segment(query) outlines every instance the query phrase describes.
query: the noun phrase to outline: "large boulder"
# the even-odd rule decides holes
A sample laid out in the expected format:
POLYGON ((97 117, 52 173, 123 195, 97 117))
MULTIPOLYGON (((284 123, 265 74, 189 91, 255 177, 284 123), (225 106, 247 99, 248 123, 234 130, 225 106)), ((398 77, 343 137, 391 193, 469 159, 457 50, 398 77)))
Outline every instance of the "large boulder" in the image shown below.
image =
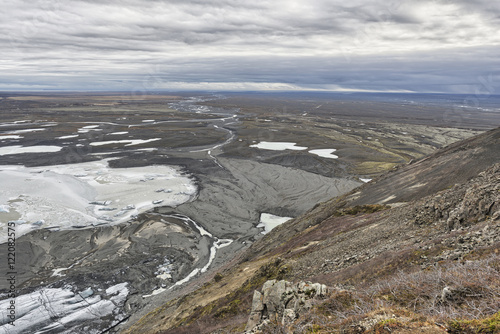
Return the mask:
POLYGON ((292 283, 284 280, 270 280, 265 282, 262 288, 262 293, 255 291, 253 297, 252 308, 246 328, 246 333, 259 333, 262 325, 270 321, 275 323, 279 322, 285 325, 293 322, 298 316, 311 308, 313 300, 319 298, 324 298, 328 292, 328 287, 322 284, 307 282, 292 283))

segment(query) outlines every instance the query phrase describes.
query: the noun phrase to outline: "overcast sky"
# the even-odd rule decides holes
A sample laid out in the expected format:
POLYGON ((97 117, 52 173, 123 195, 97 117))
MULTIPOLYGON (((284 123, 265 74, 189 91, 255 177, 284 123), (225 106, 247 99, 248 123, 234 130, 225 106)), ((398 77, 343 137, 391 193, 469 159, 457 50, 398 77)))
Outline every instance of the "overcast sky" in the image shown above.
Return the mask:
POLYGON ((218 90, 307 89, 347 91, 396 91, 500 94, 500 1, 486 0, 172 0, 42 0, 38 1, 2 0, 0 15, 0 90, 119 90, 140 92, 157 90, 198 89, 218 90))

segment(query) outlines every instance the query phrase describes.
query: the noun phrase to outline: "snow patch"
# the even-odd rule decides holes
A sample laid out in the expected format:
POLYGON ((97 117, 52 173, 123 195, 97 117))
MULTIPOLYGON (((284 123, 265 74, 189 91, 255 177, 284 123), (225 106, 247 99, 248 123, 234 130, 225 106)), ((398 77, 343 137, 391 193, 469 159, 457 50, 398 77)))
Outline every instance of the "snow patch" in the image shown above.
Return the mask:
POLYGON ((24 137, 17 135, 16 135, 0 135, 0 140, 7 139, 20 139, 24 137))
POLYGON ((79 137, 79 135, 68 135, 64 136, 56 137, 56 139, 66 139, 79 137))
POLYGON ((316 149, 314 150, 310 150, 309 153, 317 155, 321 157, 333 159, 337 159, 338 157, 337 155, 331 154, 337 150, 335 149, 316 149))
POLYGON ((265 229, 264 230, 261 234, 266 234, 276 227, 293 218, 291 217, 283 217, 274 215, 267 213, 261 213, 260 220, 260 224, 257 225, 257 227, 261 227, 265 229))
POLYGON ((20 134, 34 132, 43 131, 47 130, 44 128, 35 128, 31 129, 23 129, 19 130, 9 131, 10 134, 20 134))
POLYGON ((0 147, 0 156, 7 155, 15 154, 34 153, 42 153, 57 152, 62 150, 62 147, 56 146, 47 146, 43 145, 37 146, 25 146, 15 145, 17 146, 12 146, 0 147))
POLYGON ((249 146, 251 147, 260 148, 258 149, 275 150, 279 151, 286 150, 305 150, 308 148, 306 147, 296 146, 295 147, 296 143, 290 142, 272 142, 262 141, 257 144, 251 145, 249 146))

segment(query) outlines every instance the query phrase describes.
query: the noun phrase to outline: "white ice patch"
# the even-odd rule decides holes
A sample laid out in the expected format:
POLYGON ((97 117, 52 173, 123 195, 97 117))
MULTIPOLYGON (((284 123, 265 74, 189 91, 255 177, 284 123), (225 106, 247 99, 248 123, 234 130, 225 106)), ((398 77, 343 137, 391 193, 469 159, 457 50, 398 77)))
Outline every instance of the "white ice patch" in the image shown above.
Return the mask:
POLYGON ((70 270, 69 266, 68 268, 61 268, 55 269, 53 270, 53 274, 50 276, 58 276, 60 277, 67 276, 61 272, 68 270, 69 268, 70 270))
POLYGON ((296 143, 290 142, 272 142, 262 141, 257 144, 251 145, 249 146, 251 147, 260 148, 258 149, 275 150, 279 150, 277 151, 286 150, 305 150, 308 148, 306 147, 296 146, 295 147, 296 143))
POLYGON ((335 159, 339 158, 338 157, 338 156, 333 154, 331 154, 337 150, 335 149, 316 149, 314 150, 310 150, 309 153, 317 155, 321 157, 335 159))
POLYGON ((147 122, 155 122, 155 120, 142 120, 142 122, 146 123, 147 122))
POLYGON ((371 181, 373 179, 365 178, 360 178, 361 181, 365 183, 367 183, 371 181))
POLYGON ((79 137, 79 135, 65 135, 67 136, 56 137, 56 139, 67 139, 79 137))
POLYGON ((259 227, 263 227, 264 229, 263 234, 265 234, 269 232, 274 228, 279 225, 280 225, 289 220, 293 218, 291 217, 282 217, 274 215, 267 213, 261 213, 260 220, 260 224, 256 226, 259 227))
POLYGON ((23 129, 19 130, 9 131, 10 134, 20 134, 34 132, 43 131, 47 130, 44 128, 35 128, 31 129, 23 129))
POLYGON ((82 127, 82 129, 94 129, 99 127, 99 125, 90 125, 82 127))
POLYGON ((0 140, 7 139, 20 139, 24 137, 17 135, 16 135, 0 135, 0 140))
POLYGON ((91 322, 110 315, 114 312, 116 313, 123 305, 129 293, 127 286, 128 283, 120 283, 106 289, 106 299, 94 294, 94 292, 91 288, 75 293, 68 289, 54 288, 44 288, 26 295, 17 296, 15 300, 16 318, 14 323, 15 327, 9 324, 8 309, 10 305, 11 299, 7 299, 0 301, 0 332, 5 333, 39 333, 58 332, 63 331, 65 327, 70 327, 76 323, 91 322))
POLYGON ((15 145, 17 146, 12 146, 0 147, 0 156, 5 155, 17 154, 30 153, 42 153, 57 152, 63 149, 61 148, 63 147, 55 146, 46 146, 42 145, 38 146, 23 146, 15 145))
MULTIPOLYGON (((70 228, 76 226, 81 227, 103 223, 120 223, 128 220, 133 216, 158 206, 176 206, 187 201, 196 193, 197 189, 190 178, 179 174, 174 168, 167 166, 154 166, 114 169, 109 167, 106 159, 101 161, 45 167, 0 166, 0 203, 10 203, 10 209, 22 216, 16 225, 18 237, 28 232, 33 228, 52 227, 70 228), (171 192, 155 192, 160 188, 171 189, 171 192), (31 224, 41 222, 40 226, 31 224)), ((5 228, 0 226, 0 243, 5 241, 7 232, 5 228)))
POLYGON ((32 122, 28 120, 24 120, 22 121, 16 121, 12 122, 0 123, 0 127, 8 127, 14 125, 16 125, 21 123, 25 123, 32 122))
POLYGON ((130 133, 127 131, 123 131, 121 132, 115 132, 108 134, 111 135, 122 135, 130 133))
POLYGON ((93 142, 88 145, 92 146, 100 146, 112 144, 119 144, 128 143, 128 144, 124 146, 130 146, 137 145, 154 141, 161 140, 161 138, 156 138, 152 139, 148 139, 146 140, 138 139, 129 139, 123 140, 111 141, 93 142))

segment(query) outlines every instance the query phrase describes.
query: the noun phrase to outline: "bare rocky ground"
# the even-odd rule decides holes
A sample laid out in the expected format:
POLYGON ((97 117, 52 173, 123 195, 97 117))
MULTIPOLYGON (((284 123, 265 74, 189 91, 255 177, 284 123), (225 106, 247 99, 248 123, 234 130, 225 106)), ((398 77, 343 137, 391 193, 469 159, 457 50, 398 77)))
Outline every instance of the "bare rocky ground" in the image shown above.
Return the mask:
MULTIPOLYGON (((333 115, 310 101, 303 105, 292 99, 271 99, 268 106, 260 106, 265 99, 247 101, 243 97, 206 101, 207 110, 181 96, 47 96, 33 97, 19 96, 1 99, 2 121, 1 134, 44 126, 48 130, 23 133, 23 138, 0 140, 0 146, 21 145, 27 146, 56 145, 64 147, 61 151, 53 153, 6 155, 0 157, 1 165, 23 164, 33 166, 73 163, 111 158, 110 166, 116 168, 161 164, 180 166, 197 181, 199 192, 195 199, 176 207, 159 207, 125 224, 64 231, 38 230, 18 239, 18 294, 26 294, 44 288, 70 287, 76 294, 90 287, 102 298, 109 298, 101 290, 126 281, 130 294, 114 316, 105 318, 89 329, 86 324, 73 323, 55 332, 119 331, 132 325, 144 315, 171 300, 195 289, 215 275, 218 268, 229 266, 243 256, 250 260, 274 247, 311 224, 306 219, 261 238, 261 229, 256 228, 260 212, 296 217, 305 213, 317 203, 348 192, 362 183, 359 178, 372 178, 394 167, 420 158, 447 144, 478 133, 491 124, 491 114, 473 121, 467 117, 466 129, 440 122, 433 123, 435 118, 411 119, 389 117, 382 122, 369 117, 362 109, 359 115, 353 114, 354 106, 347 108, 342 115, 333 115), (248 147, 261 141, 290 141, 312 149, 335 148, 339 159, 322 158, 303 151, 269 151, 248 147), (213 244, 224 239, 232 239, 231 244, 218 250, 208 271, 202 275, 197 274, 184 284, 175 285, 208 262, 213 244), (116 139, 114 133, 124 133, 120 139, 162 139, 131 147, 117 142, 95 147, 91 143, 116 139), (168 278, 158 278, 158 268, 168 261, 168 278), (78 132, 88 124, 100 124, 99 131, 78 132), (174 287, 155 296, 143 297, 156 289, 174 287), (255 241, 255 245, 245 256, 240 253, 255 241), (58 273, 66 276, 53 275, 54 270, 68 268, 58 273), (78 133, 78 137, 59 139, 78 133)), ((249 278, 262 264, 258 260, 225 288, 209 296, 211 302, 249 278)), ((392 193, 375 201, 389 204, 407 200, 397 192, 407 181, 394 182, 394 199, 392 193)), ((361 193, 353 192, 351 200, 361 203, 366 192, 361 187, 361 193)), ((323 205, 308 213, 320 217, 327 215, 323 205)), ((458 175, 463 178, 472 176, 484 166, 478 164, 470 172, 458 175)), ((427 183, 442 189, 441 174, 427 183)), ((380 186, 387 190, 382 178, 373 185, 367 184, 365 188, 380 186)), ((376 110, 389 109, 396 115, 395 107, 382 104, 376 110)), ((415 182, 410 189, 431 191, 415 182)), ((319 273, 330 268, 321 262, 319 273)), ((201 298, 198 307, 209 302, 201 298)), ((478 159, 484 156, 476 149, 478 159)), ((493 140, 489 149, 496 147, 493 140)), ((340 102, 331 102, 338 108, 340 102)), ((301 275, 298 264, 296 274, 301 275)))

